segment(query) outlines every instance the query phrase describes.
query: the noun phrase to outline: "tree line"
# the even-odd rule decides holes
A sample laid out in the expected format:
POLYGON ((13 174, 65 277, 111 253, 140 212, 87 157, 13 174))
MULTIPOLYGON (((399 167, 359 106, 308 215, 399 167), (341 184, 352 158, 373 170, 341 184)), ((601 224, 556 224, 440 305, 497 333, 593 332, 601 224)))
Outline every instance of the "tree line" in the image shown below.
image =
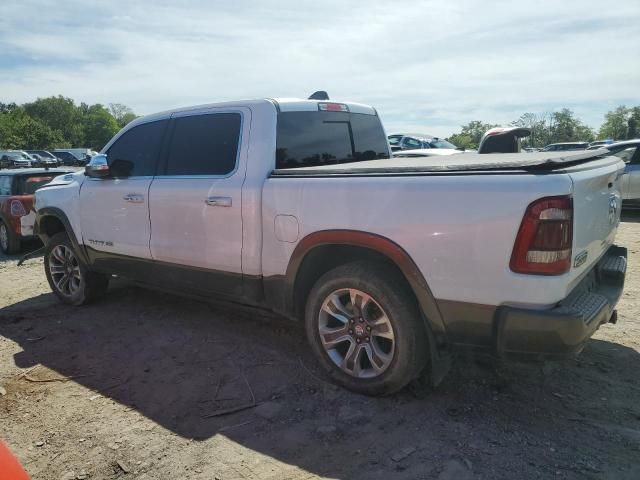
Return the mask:
POLYGON ((133 111, 125 105, 114 103, 105 106, 101 104, 89 105, 83 102, 77 105, 71 98, 60 96, 40 98, 32 102, 21 104, 0 102, 0 149, 45 149, 83 147, 99 150, 124 126, 136 117, 133 111))
MULTIPOLYGON (((70 98, 60 96, 40 98, 32 102, 19 105, 15 103, 0 103, 0 149, 45 149, 83 147, 99 150, 124 126, 137 117, 130 108, 122 104, 112 103, 107 106, 100 104, 89 105, 83 102, 78 105, 70 98)), ((630 107, 620 106, 605 114, 604 122, 598 131, 586 125, 569 109, 565 108, 558 111, 539 114, 526 112, 509 125, 531 128, 531 136, 523 141, 523 145, 539 148, 552 143, 576 141, 592 141, 596 139, 606 139, 623 140, 640 136, 640 106, 630 107)), ((488 129, 499 126, 476 120, 461 127, 461 131, 450 136, 448 140, 457 146, 468 149, 476 149, 482 136, 488 129)))
MULTIPOLYGON (((586 125, 569 109, 565 108, 558 111, 539 114, 533 113, 524 113, 516 120, 510 123, 511 126, 525 127, 531 129, 531 136, 523 140, 523 146, 540 148, 552 143, 580 141, 589 142, 599 139, 623 140, 640 137, 640 106, 632 107, 620 106, 615 109, 606 113, 604 122, 598 131, 586 125)), ((450 136, 448 140, 457 146, 468 149, 477 149, 483 133, 491 128, 499 126, 478 121, 473 121, 461 127, 461 131, 450 136)))

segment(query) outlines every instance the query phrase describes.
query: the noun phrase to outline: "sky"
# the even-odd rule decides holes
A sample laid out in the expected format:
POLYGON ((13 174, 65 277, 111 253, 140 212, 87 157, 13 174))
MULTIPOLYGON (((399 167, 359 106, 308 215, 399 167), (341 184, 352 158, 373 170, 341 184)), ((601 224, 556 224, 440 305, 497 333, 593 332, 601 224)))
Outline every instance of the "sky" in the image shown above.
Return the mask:
POLYGON ((586 124, 598 128, 606 112, 620 105, 640 105, 640 1, 540 0, 533 2, 452 0, 432 1, 319 0, 246 1, 188 0, 158 1, 0 0, 0 102, 28 102, 37 98, 60 94, 85 103, 123 103, 141 115, 176 107, 247 98, 274 97, 306 97, 316 90, 327 90, 332 99, 370 104, 377 108, 388 132, 419 132, 446 137, 473 119, 504 125, 526 112, 540 113, 570 107, 586 124))

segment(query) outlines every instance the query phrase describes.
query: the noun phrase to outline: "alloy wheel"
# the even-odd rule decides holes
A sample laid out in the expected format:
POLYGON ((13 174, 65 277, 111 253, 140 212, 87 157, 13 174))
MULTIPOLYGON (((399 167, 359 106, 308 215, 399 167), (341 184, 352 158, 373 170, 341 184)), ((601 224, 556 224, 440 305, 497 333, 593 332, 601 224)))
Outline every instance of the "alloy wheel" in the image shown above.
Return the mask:
POLYGON ((52 249, 48 260, 51 277, 56 288, 63 296, 73 296, 82 287, 83 279, 78 260, 74 252, 68 247, 64 245, 58 245, 52 249))
POLYGON ((328 295, 323 303, 318 316, 318 331, 323 348, 334 364, 344 372, 356 378, 374 378, 385 372, 393 359, 395 347, 395 337, 391 322, 385 311, 376 300, 361 290, 349 288, 334 291, 328 295))

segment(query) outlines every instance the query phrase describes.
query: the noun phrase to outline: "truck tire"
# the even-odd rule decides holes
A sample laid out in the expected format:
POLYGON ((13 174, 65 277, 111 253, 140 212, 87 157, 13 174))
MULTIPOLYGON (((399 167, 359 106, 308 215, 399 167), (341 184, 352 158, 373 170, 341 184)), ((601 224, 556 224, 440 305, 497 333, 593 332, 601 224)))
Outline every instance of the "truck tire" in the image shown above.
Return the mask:
POLYGON ((337 383, 354 392, 374 396, 387 395, 398 391, 420 375, 428 359, 428 343, 424 325, 416 302, 399 273, 386 265, 368 262, 353 262, 336 268, 326 273, 316 282, 308 297, 305 314, 305 329, 312 349, 329 376, 337 383))
POLYGON ((44 264, 46 277, 51 289, 62 302, 71 305, 82 305, 96 300, 105 294, 108 287, 109 277, 105 275, 89 270, 79 258, 66 232, 60 232, 51 237, 46 246, 44 264))
POLYGON ((20 239, 4 221, 0 220, 0 249, 3 253, 8 255, 17 253, 20 249, 21 245, 20 239))

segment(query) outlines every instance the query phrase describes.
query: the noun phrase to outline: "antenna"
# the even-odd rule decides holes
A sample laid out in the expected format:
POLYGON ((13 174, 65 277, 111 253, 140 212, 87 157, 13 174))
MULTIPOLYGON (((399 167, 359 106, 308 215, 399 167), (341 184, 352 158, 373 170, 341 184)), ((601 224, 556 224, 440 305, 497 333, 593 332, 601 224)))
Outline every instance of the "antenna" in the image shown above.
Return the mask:
POLYGON ((307 98, 310 100, 329 100, 328 92, 324 91, 317 91, 307 98))

